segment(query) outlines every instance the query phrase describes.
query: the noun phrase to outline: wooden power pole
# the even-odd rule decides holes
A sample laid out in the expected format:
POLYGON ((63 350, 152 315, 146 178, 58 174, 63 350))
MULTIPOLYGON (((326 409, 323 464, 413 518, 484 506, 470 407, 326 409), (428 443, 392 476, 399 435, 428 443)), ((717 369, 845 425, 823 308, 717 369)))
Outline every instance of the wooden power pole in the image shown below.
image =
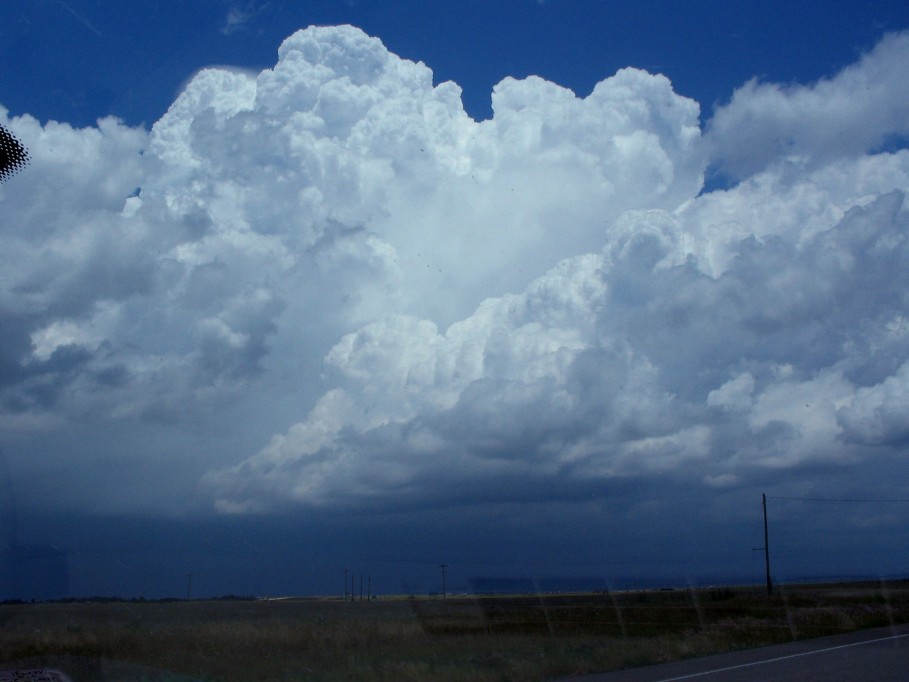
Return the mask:
POLYGON ((766 585, 768 596, 772 594, 772 584, 770 568, 769 546, 766 495, 762 493, 763 520, 764 526, 764 549, 765 557, 766 585))

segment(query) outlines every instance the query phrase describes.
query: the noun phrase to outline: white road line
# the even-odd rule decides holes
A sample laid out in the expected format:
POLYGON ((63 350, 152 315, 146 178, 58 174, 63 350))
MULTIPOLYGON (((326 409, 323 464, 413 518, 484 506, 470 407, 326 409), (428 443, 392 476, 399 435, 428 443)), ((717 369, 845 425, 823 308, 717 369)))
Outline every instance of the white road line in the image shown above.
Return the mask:
POLYGON ((658 682, 672 682, 700 677, 722 672, 765 664, 788 659, 822 653, 840 649, 897 639, 904 637, 909 637, 909 633, 869 640, 847 644, 811 651, 794 654, 717 669, 659 680, 658 682))

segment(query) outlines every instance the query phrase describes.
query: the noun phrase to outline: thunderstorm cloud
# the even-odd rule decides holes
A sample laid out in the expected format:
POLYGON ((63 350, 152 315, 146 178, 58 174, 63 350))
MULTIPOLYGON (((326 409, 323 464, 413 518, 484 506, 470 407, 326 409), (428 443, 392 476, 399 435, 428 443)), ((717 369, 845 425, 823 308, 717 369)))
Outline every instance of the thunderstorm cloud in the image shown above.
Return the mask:
MULTIPOLYGON (((895 451, 909 440, 909 152, 890 143, 909 135, 909 34, 889 35, 853 65, 814 85, 744 84, 704 122, 698 104, 674 92, 668 78, 628 67, 605 79, 586 98, 540 78, 504 79, 492 91, 493 118, 476 122, 465 113, 456 83, 435 84, 429 67, 390 54, 379 41, 350 26, 300 30, 281 44, 276 65, 257 74, 213 68, 198 73, 149 132, 109 118, 86 130, 0 111, 0 120, 30 151, 30 168, 0 186, 0 424, 7 432, 59 444, 75 423, 99 461, 138 461, 160 447, 161 470, 187 462, 207 506, 236 514, 293 507, 364 508, 570 498, 669 474, 696 486, 733 487, 751 475, 779 476, 810 466, 840 466, 895 451), (142 435, 142 424, 165 424, 177 435, 156 447, 142 435), (240 441, 217 433, 245 413, 248 424, 240 441), (733 184, 709 192, 703 188, 709 174, 722 174, 733 184)), ((150 472, 142 483, 165 501, 173 478, 150 472)), ((47 455, 63 471, 72 450, 64 445, 47 455)), ((126 493, 115 505, 140 504, 126 493)))

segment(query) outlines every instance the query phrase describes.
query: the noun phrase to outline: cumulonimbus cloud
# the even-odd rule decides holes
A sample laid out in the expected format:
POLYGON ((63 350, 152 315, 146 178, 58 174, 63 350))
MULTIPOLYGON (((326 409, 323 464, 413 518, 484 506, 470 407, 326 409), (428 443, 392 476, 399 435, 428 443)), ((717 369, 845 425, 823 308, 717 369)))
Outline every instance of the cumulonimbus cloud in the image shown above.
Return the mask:
POLYGON ((261 511, 292 504, 334 507, 533 499, 671 472, 708 485, 733 485, 752 469, 783 470, 805 463, 849 461, 901 441, 898 415, 905 400, 908 151, 875 152, 881 140, 906 132, 906 107, 864 122, 861 145, 830 151, 823 141, 859 123, 836 103, 857 82, 880 92, 900 86, 909 40, 893 35, 843 74, 805 89, 749 85, 716 113, 702 138, 697 104, 676 94, 664 77, 628 68, 603 81, 585 98, 538 78, 502 80, 493 93, 494 118, 478 123, 465 114, 455 83, 433 84, 429 68, 399 58, 356 28, 336 27, 301 30, 282 43, 276 66, 257 75, 221 69, 200 71, 149 133, 108 119, 87 130, 0 116, 33 152, 33 167, 0 189, 3 210, 13 226, 0 234, 5 263, 0 314, 8 333, 0 344, 2 417, 9 428, 52 429, 67 420, 179 420, 189 413, 213 420, 224 403, 301 404, 300 412, 259 451, 216 461, 202 484, 223 512, 261 511), (708 163, 742 177, 736 187, 701 194, 708 163), (803 130, 792 123, 807 97, 816 109, 840 112, 803 130), (731 132, 744 110, 757 118, 738 143, 731 132), (759 143, 779 133, 796 141, 786 149, 759 143))

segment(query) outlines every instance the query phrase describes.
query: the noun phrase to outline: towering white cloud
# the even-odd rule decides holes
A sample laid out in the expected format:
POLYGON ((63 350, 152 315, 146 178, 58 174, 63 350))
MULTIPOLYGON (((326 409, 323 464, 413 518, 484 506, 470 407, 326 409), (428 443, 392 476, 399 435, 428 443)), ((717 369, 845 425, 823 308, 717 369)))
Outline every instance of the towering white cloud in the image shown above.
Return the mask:
POLYGON ((886 95, 871 128, 835 145, 861 118, 839 102, 858 82, 879 93, 898 85, 906 36, 892 36, 842 74, 803 89, 751 84, 716 114, 701 139, 698 104, 674 94, 667 79, 629 68, 602 81, 586 99, 538 78, 503 80, 493 92, 494 118, 478 123, 464 113, 456 84, 433 85, 429 68, 401 59, 355 28, 338 27, 301 30, 283 42, 275 68, 255 74, 218 69, 200 71, 149 133, 107 119, 91 130, 0 115, 0 119, 32 150, 32 167, 0 188, 1 323, 0 417, 5 428, 53 441, 67 423, 133 425, 152 419, 215 432, 224 409, 246 418, 262 449, 238 452, 222 441, 202 455, 185 439, 180 456, 202 460, 203 488, 223 511, 246 512, 297 504, 349 507, 571 497, 617 480, 642 480, 671 473, 701 485, 735 485, 750 471, 849 461, 901 443, 905 379, 908 152, 872 153, 889 135, 906 132, 897 94, 886 95), (743 178, 734 188, 699 195, 708 162, 743 178), (784 128, 794 143, 782 148, 766 141, 784 128), (263 427, 252 414, 284 421, 263 427))
MULTIPOLYGON (((441 333, 433 324, 396 316, 344 337, 325 358, 338 373, 337 388, 325 396, 309 417, 239 467, 208 476, 209 482, 222 492, 224 509, 254 509, 272 496, 319 504, 448 497, 498 479, 497 497, 521 499, 546 480, 553 495, 574 485, 669 471, 706 482, 733 480, 756 467, 788 468, 809 461, 844 461, 860 455, 856 440, 878 443, 905 436, 899 414, 907 338, 903 333, 909 216, 902 192, 886 192, 865 207, 855 207, 807 240, 799 234, 744 236, 731 229, 704 247, 689 239, 688 216, 705 216, 695 202, 673 213, 654 211, 627 215, 610 234, 604 252, 570 258, 531 284, 524 293, 487 300, 474 314, 441 333), (715 251, 723 250, 726 269, 716 275, 715 251)), ((733 191, 743 210, 749 204, 751 186, 733 191)), ((823 174, 807 175, 798 184, 817 190, 823 174)), ((909 153, 900 162, 909 170, 909 153)))

